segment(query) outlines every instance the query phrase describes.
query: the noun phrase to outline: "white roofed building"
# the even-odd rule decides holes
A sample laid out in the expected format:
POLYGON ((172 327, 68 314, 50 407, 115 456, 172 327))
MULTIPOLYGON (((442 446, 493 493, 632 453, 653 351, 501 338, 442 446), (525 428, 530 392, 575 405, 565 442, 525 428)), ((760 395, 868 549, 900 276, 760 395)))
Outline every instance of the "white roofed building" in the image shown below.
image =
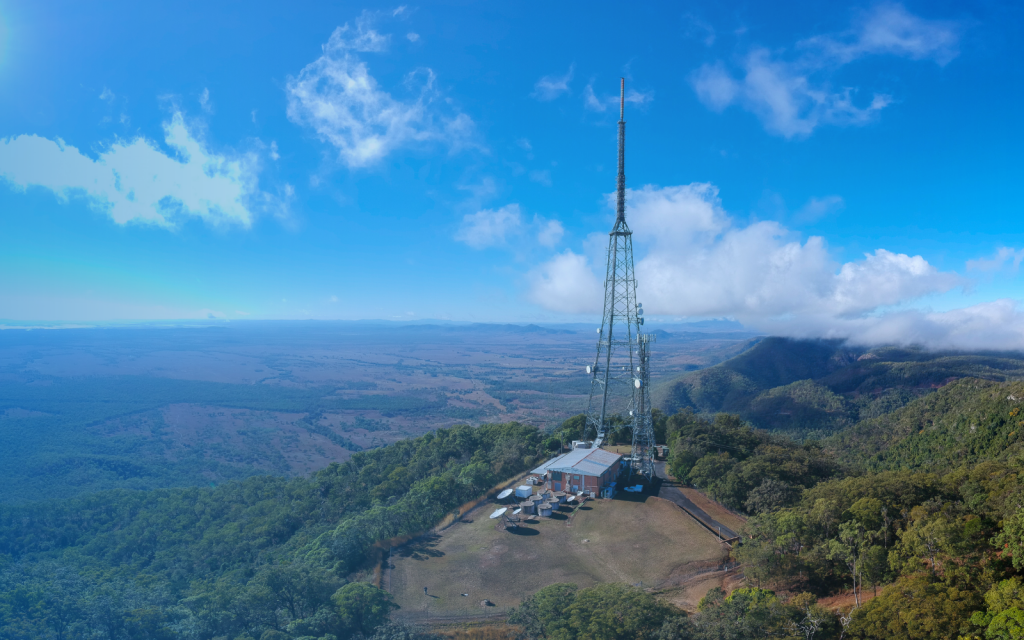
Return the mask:
POLYGON ((617 477, 620 469, 621 455, 602 449, 577 448, 567 453, 557 456, 535 469, 532 473, 543 476, 547 485, 554 491, 576 492, 584 491, 596 496, 611 495, 617 477))

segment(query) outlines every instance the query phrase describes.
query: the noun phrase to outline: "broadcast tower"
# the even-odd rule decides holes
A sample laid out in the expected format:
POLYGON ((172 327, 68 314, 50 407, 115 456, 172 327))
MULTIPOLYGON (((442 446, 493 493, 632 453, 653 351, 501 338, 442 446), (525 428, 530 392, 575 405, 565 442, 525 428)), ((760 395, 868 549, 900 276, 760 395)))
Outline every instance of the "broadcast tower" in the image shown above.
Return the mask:
POLYGON ((625 187, 624 156, 625 152, 624 83, 622 78, 620 85, 620 119, 618 123, 618 161, 616 215, 608 246, 603 315, 594 363, 586 371, 592 377, 584 439, 594 435, 594 447, 599 447, 607 434, 610 417, 616 413, 629 414, 633 431, 631 473, 636 472, 650 479, 654 472, 654 440, 649 391, 649 347, 654 338, 651 334, 641 334, 640 328, 644 323, 642 305, 636 301, 636 286, 631 235, 625 216, 625 187))

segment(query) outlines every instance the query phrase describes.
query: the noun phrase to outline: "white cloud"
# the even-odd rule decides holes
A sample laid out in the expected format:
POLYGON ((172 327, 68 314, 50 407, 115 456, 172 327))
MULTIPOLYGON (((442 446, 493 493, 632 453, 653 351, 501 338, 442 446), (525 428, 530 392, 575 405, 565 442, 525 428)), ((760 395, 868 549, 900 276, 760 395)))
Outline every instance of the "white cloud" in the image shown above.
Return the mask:
MULTIPOLYGON (((959 287, 966 281, 955 273, 940 271, 920 256, 910 256, 880 248, 856 260, 840 264, 834 259, 822 237, 802 238, 775 221, 760 221, 741 226, 723 210, 714 185, 698 183, 660 188, 651 186, 628 191, 629 221, 634 233, 638 294, 648 313, 692 317, 733 317, 748 325, 780 335, 842 337, 863 341, 899 341, 897 327, 913 321, 915 339, 932 341, 927 344, 942 345, 958 340, 961 329, 994 318, 1009 317, 1003 307, 934 314, 922 311, 891 312, 891 308, 959 287)), ((598 272, 604 265, 567 250, 529 274, 529 300, 554 311, 599 314, 603 298, 598 272)))
POLYGON ((720 112, 734 102, 741 91, 741 84, 733 79, 729 72, 721 61, 711 64, 706 64, 697 69, 691 76, 691 81, 697 93, 699 99, 709 108, 715 111, 720 112))
POLYGON ((537 217, 534 223, 540 227, 540 229, 537 234, 537 240, 539 244, 545 247, 551 248, 557 245, 561 240, 564 234, 564 228, 560 221, 556 220, 544 220, 537 217))
POLYGON ((481 249, 505 244, 508 235, 518 232, 522 225, 522 219, 519 204, 510 204, 495 210, 485 209, 472 214, 468 214, 464 216, 459 230, 456 234, 455 239, 462 242, 475 249, 481 249))
POLYGON ((99 97, 99 99, 108 102, 112 103, 116 98, 115 94, 108 88, 104 87, 104 88, 99 97))
POLYGON ((529 140, 525 138, 521 138, 516 141, 516 144, 521 148, 527 151, 532 151, 532 146, 529 140))
POLYGON ((931 59, 941 65, 945 65, 958 55, 960 25, 953 21, 931 20, 921 18, 910 13, 900 4, 884 3, 876 6, 858 20, 855 28, 844 34, 819 36, 802 41, 799 46, 810 49, 817 49, 842 65, 867 55, 887 54, 918 60, 931 59))
POLYGON ((529 274, 530 289, 528 295, 530 301, 554 311, 574 314, 591 312, 600 307, 603 296, 603 289, 587 258, 570 250, 566 250, 545 263, 529 274))
POLYGON ((321 139, 337 148, 340 160, 350 167, 363 167, 374 163, 398 148, 410 144, 432 142, 446 143, 454 149, 470 145, 474 134, 474 124, 468 116, 457 112, 442 116, 440 95, 434 87, 435 74, 428 68, 417 70, 407 75, 405 85, 417 95, 410 100, 399 100, 381 88, 358 53, 386 51, 391 36, 380 34, 370 26, 374 15, 365 13, 356 22, 356 28, 346 25, 335 30, 324 47, 322 56, 302 69, 297 77, 289 78, 286 89, 288 101, 287 114, 291 121, 312 128, 321 139))
POLYGON ((843 198, 837 195, 831 195, 820 198, 816 197, 811 197, 806 204, 797 211, 794 215, 794 220, 798 223, 810 223, 819 220, 844 208, 845 204, 843 198))
POLYGON ((691 14, 682 15, 683 28, 683 32, 686 37, 691 37, 700 39, 703 44, 708 47, 712 46, 716 39, 716 31, 710 24, 702 20, 691 14))
POLYGON ((1024 249, 1016 250, 1009 247, 1000 247, 991 258, 982 258, 966 261, 966 267, 969 271, 992 272, 1002 270, 1009 263, 1012 270, 1017 271, 1024 260, 1024 249))
MULTIPOLYGON (((591 82, 585 87, 583 96, 585 108, 596 112, 605 112, 610 108, 616 110, 619 108, 620 94, 613 95, 609 94, 599 98, 595 93, 591 82)), ((624 102, 639 105, 643 105, 653 100, 653 93, 649 92, 641 92, 631 89, 627 89, 624 98, 624 102)))
POLYGON ((754 49, 744 61, 744 77, 736 81, 721 63, 704 65, 691 75, 691 81, 700 100, 712 110, 721 111, 732 104, 739 104, 759 117, 768 131, 788 138, 809 136, 820 124, 861 125, 871 122, 883 108, 891 103, 891 96, 875 94, 865 106, 859 107, 854 104, 852 87, 834 91, 824 84, 815 84, 810 77, 811 70, 799 63, 790 63, 775 59, 767 49, 754 49))
POLYGON ((820 313, 840 317, 862 314, 932 293, 947 291, 962 283, 957 275, 940 272, 919 256, 908 256, 879 249, 860 260, 839 265, 831 257, 823 238, 812 236, 802 243, 796 235, 775 221, 762 221, 739 227, 722 209, 717 190, 712 184, 697 184, 660 188, 649 186, 628 193, 630 219, 635 241, 648 250, 635 267, 646 307, 653 313, 694 316, 736 316, 751 320, 789 314, 820 313))
POLYGON ((199 101, 201 108, 208 113, 212 113, 213 109, 212 104, 210 100, 210 92, 208 88, 204 88, 202 94, 200 94, 199 101))
POLYGON ((408 33, 407 33, 406 37, 409 41, 414 43, 419 41, 420 38, 419 34, 412 32, 408 33))
POLYGON ((917 60, 932 59, 943 65, 957 55, 958 29, 954 23, 927 20, 911 15, 901 5, 881 4, 864 16, 856 28, 844 34, 816 36, 797 43, 797 48, 804 54, 786 59, 781 53, 755 47, 744 57, 738 78, 720 61, 703 65, 690 75, 690 80, 700 100, 710 109, 720 112, 734 103, 757 115, 769 132, 789 138, 809 136, 819 125, 864 125, 874 120, 881 110, 893 102, 891 96, 879 93, 854 101, 859 91, 852 87, 833 88, 828 79, 840 67, 866 55, 893 55, 917 60))
POLYGON ((837 318, 811 315, 791 318, 784 321, 773 320, 761 321, 760 329, 794 337, 818 337, 847 339, 851 344, 868 346, 884 344, 919 345, 933 349, 979 350, 1024 350, 1024 315, 1017 300, 1000 299, 994 301, 943 312, 915 309, 855 318, 837 318))
POLYGON ((72 197, 85 197, 93 208, 108 213, 115 222, 122 224, 132 221, 146 222, 163 226, 173 226, 184 217, 197 217, 214 224, 228 223, 249 226, 254 216, 251 204, 270 198, 257 190, 257 161, 253 155, 230 156, 213 153, 189 131, 180 112, 164 124, 165 141, 176 157, 165 154, 155 143, 140 137, 130 141, 117 141, 94 160, 61 140, 51 140, 33 135, 24 135, 0 141, 0 175, 19 189, 36 186, 52 190, 62 201, 72 197))
POLYGON ((570 92, 569 83, 572 79, 574 71, 574 64, 571 64, 567 73, 563 76, 544 76, 535 84, 534 91, 531 96, 542 101, 548 101, 553 100, 561 95, 570 92))

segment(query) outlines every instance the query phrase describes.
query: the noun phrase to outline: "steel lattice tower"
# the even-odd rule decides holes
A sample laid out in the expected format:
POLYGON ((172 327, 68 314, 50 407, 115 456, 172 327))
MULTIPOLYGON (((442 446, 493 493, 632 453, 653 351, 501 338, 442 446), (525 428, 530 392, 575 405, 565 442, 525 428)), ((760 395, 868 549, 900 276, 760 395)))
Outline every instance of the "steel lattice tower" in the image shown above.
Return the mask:
POLYGON ((633 435, 633 462, 631 468, 650 478, 653 473, 654 441, 648 387, 649 382, 647 347, 652 336, 643 336, 640 331, 643 322, 641 305, 637 303, 631 232, 625 220, 625 187, 624 156, 625 152, 624 79, 620 83, 620 119, 618 123, 618 159, 616 219, 609 236, 603 315, 594 364, 586 368, 591 377, 591 388, 586 419, 585 439, 594 434, 594 447, 600 446, 608 429, 608 418, 616 412, 623 413, 628 410, 632 417, 633 435))

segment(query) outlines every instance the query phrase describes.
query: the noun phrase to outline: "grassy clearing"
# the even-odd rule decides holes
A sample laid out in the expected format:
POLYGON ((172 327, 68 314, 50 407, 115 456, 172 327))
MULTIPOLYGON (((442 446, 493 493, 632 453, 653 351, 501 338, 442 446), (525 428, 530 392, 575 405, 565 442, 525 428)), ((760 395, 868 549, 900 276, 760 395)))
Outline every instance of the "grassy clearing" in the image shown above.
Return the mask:
POLYGON ((490 505, 482 506, 443 533, 407 546, 394 554, 391 591, 401 608, 397 615, 414 619, 493 615, 517 604, 527 595, 553 582, 573 582, 584 588, 600 582, 626 582, 657 586, 686 564, 718 559, 725 553, 712 536, 671 503, 653 496, 634 500, 591 501, 576 514, 571 527, 565 525, 567 510, 550 518, 533 518, 519 534, 495 530, 493 521, 488 519, 490 505), (481 605, 485 598, 495 606, 481 605))
POLYGON ((704 494, 698 490, 688 487, 679 487, 683 494, 710 516, 724 525, 739 533, 746 523, 747 519, 737 514, 718 503, 710 499, 704 494))

